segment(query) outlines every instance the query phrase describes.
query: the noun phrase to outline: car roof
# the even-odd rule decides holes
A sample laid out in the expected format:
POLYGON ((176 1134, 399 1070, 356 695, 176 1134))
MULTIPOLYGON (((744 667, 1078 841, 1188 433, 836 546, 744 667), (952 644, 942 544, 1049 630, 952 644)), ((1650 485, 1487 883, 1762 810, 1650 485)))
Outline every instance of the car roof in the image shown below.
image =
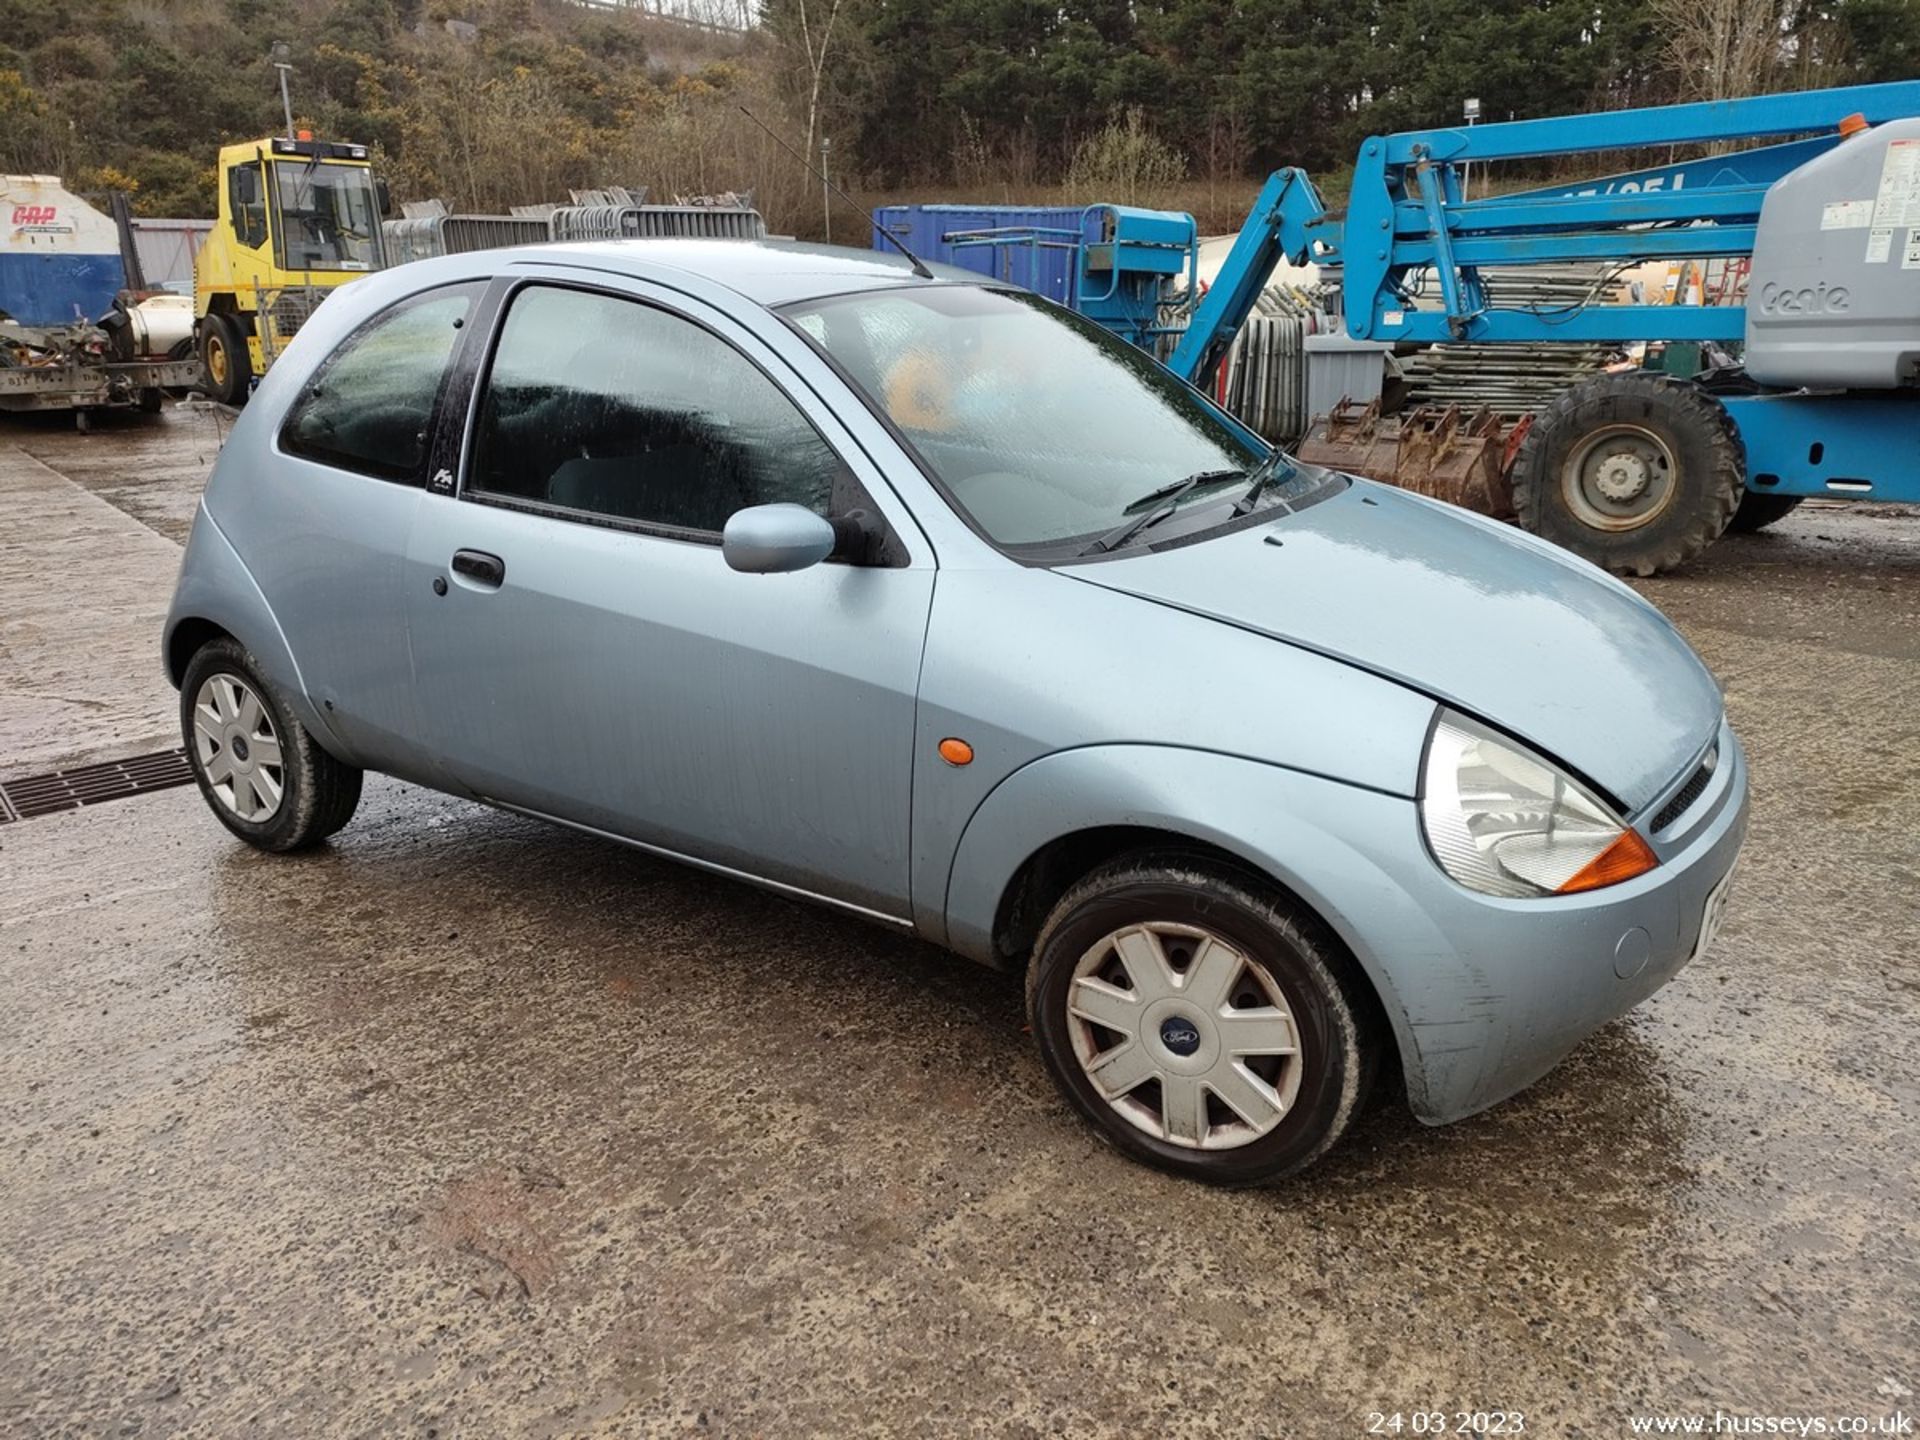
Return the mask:
POLYGON ((928 262, 933 281, 918 275, 902 254, 782 240, 631 239, 555 243, 516 247, 500 252, 503 259, 519 264, 576 265, 628 274, 636 278, 669 278, 672 273, 695 276, 720 284, 763 306, 773 307, 808 299, 863 290, 957 282, 978 283, 984 278, 974 271, 928 262))

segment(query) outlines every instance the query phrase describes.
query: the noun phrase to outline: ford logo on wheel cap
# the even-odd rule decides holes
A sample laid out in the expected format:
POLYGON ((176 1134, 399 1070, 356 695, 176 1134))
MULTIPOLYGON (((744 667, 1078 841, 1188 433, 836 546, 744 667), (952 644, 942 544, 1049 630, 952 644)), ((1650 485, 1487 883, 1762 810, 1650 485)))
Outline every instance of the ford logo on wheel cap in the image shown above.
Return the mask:
POLYGON ((1200 1033, 1190 1021, 1177 1017, 1165 1019, 1160 1028, 1160 1037, 1164 1046, 1175 1055, 1185 1057, 1194 1054, 1200 1046, 1200 1033))

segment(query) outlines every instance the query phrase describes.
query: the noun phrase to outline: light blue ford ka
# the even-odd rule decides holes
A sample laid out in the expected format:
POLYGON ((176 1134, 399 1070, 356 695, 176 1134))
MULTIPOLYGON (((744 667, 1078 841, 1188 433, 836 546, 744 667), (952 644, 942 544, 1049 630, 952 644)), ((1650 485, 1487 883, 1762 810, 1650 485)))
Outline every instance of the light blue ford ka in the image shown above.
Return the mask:
POLYGON ((1028 293, 888 256, 784 244, 686 241, 539 247, 413 263, 347 286, 308 320, 233 429, 197 514, 163 645, 201 791, 232 832, 270 852, 310 846, 349 822, 367 769, 558 822, 911 932, 989 965, 1022 969, 1041 1058, 1070 1103, 1127 1156, 1215 1184, 1264 1181, 1308 1166, 1343 1134, 1377 1074, 1398 1074, 1418 1118, 1444 1124, 1511 1096, 1667 980, 1711 941, 1747 825, 1747 772, 1714 680, 1660 612, 1590 565, 1493 521, 1278 454, 1140 351, 1028 293))

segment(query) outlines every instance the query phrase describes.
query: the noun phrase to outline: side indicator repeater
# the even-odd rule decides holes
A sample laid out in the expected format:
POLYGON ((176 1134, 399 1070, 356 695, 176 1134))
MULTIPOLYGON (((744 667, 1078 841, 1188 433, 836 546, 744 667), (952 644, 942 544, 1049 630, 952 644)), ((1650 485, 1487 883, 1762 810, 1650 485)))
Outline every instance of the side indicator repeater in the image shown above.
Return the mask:
POLYGON ((954 737, 949 737, 939 741, 938 752, 943 760, 954 767, 962 767, 971 763, 974 757, 973 747, 965 741, 954 737))

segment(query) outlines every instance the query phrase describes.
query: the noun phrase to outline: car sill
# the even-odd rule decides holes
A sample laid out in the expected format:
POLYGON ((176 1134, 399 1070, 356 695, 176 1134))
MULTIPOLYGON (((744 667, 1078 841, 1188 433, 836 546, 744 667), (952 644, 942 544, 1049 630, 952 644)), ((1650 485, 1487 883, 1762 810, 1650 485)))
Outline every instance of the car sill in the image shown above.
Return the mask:
POLYGON ((795 899, 831 908, 907 933, 914 933, 913 921, 798 887, 543 812, 481 795, 475 797, 493 807, 557 825, 638 850, 668 860, 795 899))

